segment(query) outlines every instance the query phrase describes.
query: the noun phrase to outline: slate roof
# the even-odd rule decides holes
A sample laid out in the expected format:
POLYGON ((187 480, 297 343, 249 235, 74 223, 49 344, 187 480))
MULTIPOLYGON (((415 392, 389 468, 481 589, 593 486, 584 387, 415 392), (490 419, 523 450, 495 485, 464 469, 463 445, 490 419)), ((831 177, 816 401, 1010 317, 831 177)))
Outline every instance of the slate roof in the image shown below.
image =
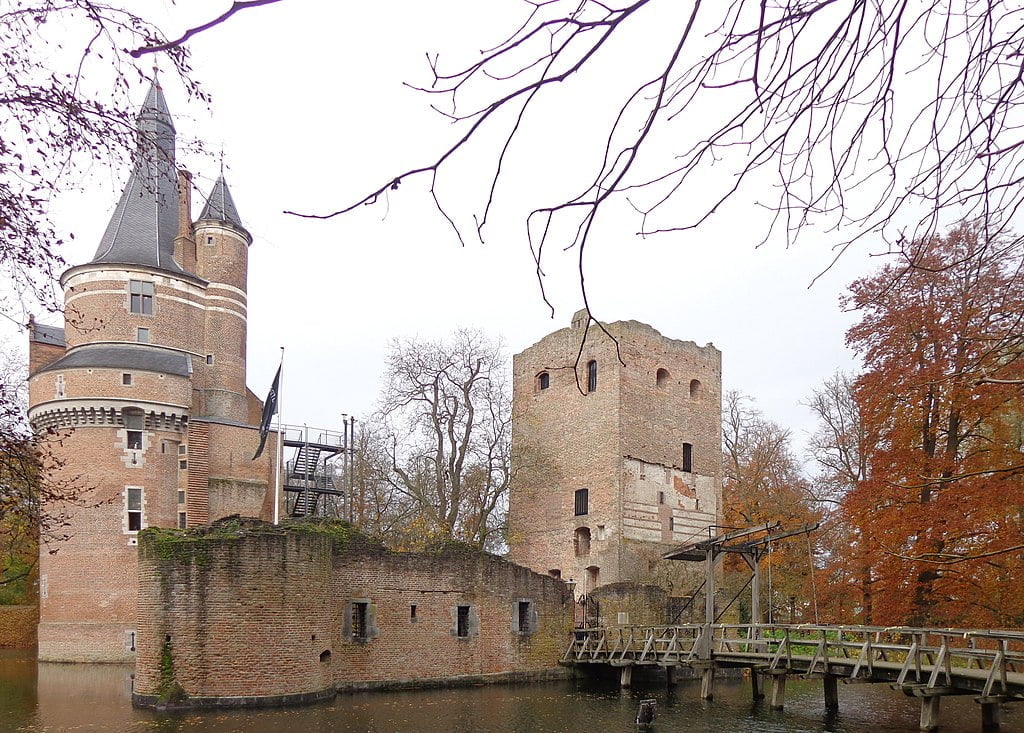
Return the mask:
POLYGON ((125 369, 156 372, 180 376, 188 376, 191 370, 188 356, 183 353, 155 347, 137 344, 111 345, 107 343, 80 347, 40 369, 38 373, 63 369, 82 368, 106 368, 125 369))
POLYGON ((62 327, 49 326, 33 322, 31 325, 30 341, 40 343, 59 346, 66 347, 65 332, 62 327))
POLYGON ((178 197, 175 161, 175 130, 161 89, 155 81, 151 87, 137 119, 138 151, 135 157, 134 168, 102 238, 92 262, 97 263, 140 265, 188 275, 173 259, 174 243, 178 227, 178 197))
POLYGON ((221 174, 216 181, 198 220, 214 220, 228 223, 242 230, 247 231, 241 221, 223 174, 221 174))

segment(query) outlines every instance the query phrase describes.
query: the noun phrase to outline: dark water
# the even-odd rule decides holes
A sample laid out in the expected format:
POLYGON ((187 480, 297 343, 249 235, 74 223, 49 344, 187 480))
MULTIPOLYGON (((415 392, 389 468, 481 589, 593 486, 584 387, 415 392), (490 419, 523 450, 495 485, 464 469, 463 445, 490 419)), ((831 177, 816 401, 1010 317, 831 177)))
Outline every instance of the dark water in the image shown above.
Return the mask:
MULTIPOLYGON (((770 711, 764 703, 751 703, 749 686, 740 680, 717 680, 713 702, 699 701, 697 682, 683 681, 671 689, 658 682, 635 682, 632 690, 622 692, 614 681, 583 680, 512 686, 487 686, 448 690, 342 695, 330 703, 312 707, 254 711, 223 711, 171 714, 134 710, 130 704, 131 668, 105 665, 39 665, 24 653, 0 652, 0 730, 33 733, 92 733, 96 731, 250 733, 325 731, 379 732, 446 731, 456 732, 635 731, 634 718, 640 698, 655 697, 659 704, 655 733, 826 731, 840 733, 856 731, 918 731, 919 704, 884 685, 840 685, 840 712, 834 715, 825 714, 820 683, 793 679, 787 685, 786 711, 770 711)), ((969 696, 942 700, 942 731, 980 731, 980 709, 969 696)), ((1024 702, 1003 708, 1003 731, 1024 731, 1024 702)))

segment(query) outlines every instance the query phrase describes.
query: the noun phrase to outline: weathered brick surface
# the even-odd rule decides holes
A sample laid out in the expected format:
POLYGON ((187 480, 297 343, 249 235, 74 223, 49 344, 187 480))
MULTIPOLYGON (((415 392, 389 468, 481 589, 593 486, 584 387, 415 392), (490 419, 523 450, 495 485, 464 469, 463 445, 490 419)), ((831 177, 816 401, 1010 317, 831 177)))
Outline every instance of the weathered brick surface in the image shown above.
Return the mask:
POLYGON ((68 320, 65 326, 68 351, 93 344, 137 342, 139 327, 149 329, 149 345, 177 351, 188 359, 189 375, 110 368, 81 368, 38 372, 64 353, 63 349, 33 340, 30 344, 30 419, 37 429, 56 427, 69 433, 57 452, 65 463, 60 475, 90 489, 80 505, 48 508, 67 512, 69 540, 41 549, 39 657, 50 660, 113 661, 133 659, 130 631, 136 627, 137 557, 134 534, 128 531, 125 497, 126 487, 143 488, 143 527, 176 527, 183 511, 191 527, 227 514, 270 517, 273 506, 273 438, 260 460, 253 461, 262 402, 246 388, 247 262, 248 234, 210 221, 190 226, 188 198, 178 203, 182 227, 175 254, 195 279, 144 266, 88 263, 71 268, 62 276, 68 320), (134 279, 153 283, 152 314, 130 313, 130 282, 134 279), (143 410, 145 421, 142 450, 128 450, 124 411, 143 410))
MULTIPOLYGON (((630 321, 605 324, 608 333, 593 325, 586 334, 577 313, 572 327, 554 332, 514 357, 513 443, 515 464, 509 511, 511 558, 539 572, 555 571, 577 581, 577 593, 587 593, 603 583, 649 578, 664 572, 656 566, 661 552, 717 520, 721 493, 721 354, 715 347, 668 339, 646 324, 630 321), (574 515, 574 492, 588 488, 589 504, 587 515, 574 515), (597 362, 597 390, 587 393, 587 364, 597 362), (684 466, 683 444, 692 444, 692 466, 684 466), (548 374, 549 388, 541 389, 539 374, 548 374), (576 540, 589 532, 589 546, 576 540)), ((673 568, 673 575, 684 574, 683 568, 673 568)))
POLYGON ((6 606, 0 605, 0 648, 30 648, 35 646, 37 641, 37 626, 39 615, 39 606, 6 606))
POLYGON ((166 647, 173 659, 174 679, 190 696, 215 697, 263 696, 305 693, 328 688, 521 672, 542 672, 556 669, 571 622, 572 605, 564 584, 492 556, 464 550, 427 554, 392 553, 375 547, 356 548, 333 545, 329 536, 310 532, 265 527, 239 537, 175 543, 144 535, 140 552, 139 644, 135 688, 140 695, 156 695, 165 681, 160 663, 166 647), (351 602, 368 603, 368 639, 352 639, 351 602), (471 607, 470 636, 458 639, 454 628, 458 605, 471 607), (525 634, 517 630, 520 601, 532 602, 530 627, 525 634))

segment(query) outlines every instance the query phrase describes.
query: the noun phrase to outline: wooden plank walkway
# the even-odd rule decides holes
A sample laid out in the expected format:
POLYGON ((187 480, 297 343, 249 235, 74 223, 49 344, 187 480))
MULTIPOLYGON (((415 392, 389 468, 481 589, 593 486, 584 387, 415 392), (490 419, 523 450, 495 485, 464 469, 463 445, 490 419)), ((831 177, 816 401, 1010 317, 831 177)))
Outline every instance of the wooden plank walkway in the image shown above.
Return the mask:
POLYGON ((826 708, 838 707, 837 680, 849 683, 886 683, 910 696, 921 698, 921 730, 937 729, 940 699, 949 695, 974 695, 981 708, 983 729, 998 729, 999 705, 1024 700, 1024 632, 1014 631, 818 625, 745 625, 689 624, 676 626, 624 626, 587 628, 575 631, 561 662, 566 666, 605 665, 620 668, 622 685, 629 686, 633 666, 666 667, 670 680, 673 667, 689 667, 701 671, 701 697, 712 699, 715 668, 750 668, 754 697, 761 698, 761 677, 771 680, 771 707, 782 709, 787 675, 823 679, 826 708))

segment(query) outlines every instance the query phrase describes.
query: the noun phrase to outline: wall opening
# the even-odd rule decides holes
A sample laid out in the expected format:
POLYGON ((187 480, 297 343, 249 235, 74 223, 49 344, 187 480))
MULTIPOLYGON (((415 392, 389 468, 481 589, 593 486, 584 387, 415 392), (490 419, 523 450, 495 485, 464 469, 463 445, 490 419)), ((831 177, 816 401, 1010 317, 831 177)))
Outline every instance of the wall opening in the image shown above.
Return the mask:
POLYGON ((595 392, 597 388, 597 377, 598 373, 597 368, 597 362, 594 360, 590 360, 587 365, 587 392, 590 393, 595 392))
POLYGON ((585 488, 576 490, 574 496, 574 516, 583 516, 588 514, 589 504, 589 490, 585 488))
POLYGON ((410 622, 417 622, 417 604, 410 604, 410 622))
POLYGON ((656 384, 658 388, 665 389, 668 387, 670 374, 668 370, 663 368, 659 368, 656 373, 656 384))
MULTIPOLYGON (((126 431, 126 446, 128 450, 142 450, 144 422, 145 422, 144 414, 141 410, 133 408, 127 408, 122 411, 122 416, 126 431)), ((129 377, 132 375, 124 375, 129 377)))
POLYGON ((556 579, 561 579, 561 569, 551 569, 547 572, 549 576, 556 579))
POLYGON ((319 658, 320 663, 330 663, 331 659, 331 653, 329 650, 325 650, 320 653, 319 658))
POLYGON ((461 605, 457 607, 457 637, 462 638, 467 638, 469 635, 469 616, 470 606, 466 605, 461 605))
POLYGON ((579 527, 574 532, 574 552, 576 557, 583 557, 589 555, 590 551, 591 537, 591 533, 588 527, 579 527))
POLYGON ((682 470, 685 472, 692 472, 692 444, 686 443, 683 444, 682 465, 682 470))
POLYGON ((598 566, 590 566, 586 568, 587 578, 587 586, 588 592, 598 587, 600 582, 600 570, 598 566))
POLYGON ((364 602, 352 602, 351 623, 352 640, 358 642, 365 642, 368 638, 367 617, 368 603, 364 602))
POLYGON ((537 386, 538 390, 547 390, 550 385, 550 374, 547 372, 541 372, 537 377, 537 386))
POLYGON ((528 601, 518 601, 518 630, 522 633, 527 633, 531 631, 530 624, 530 609, 531 603, 528 601))
POLYGON ((691 398, 696 398, 700 396, 702 386, 700 381, 696 379, 692 379, 690 382, 689 391, 691 398))

